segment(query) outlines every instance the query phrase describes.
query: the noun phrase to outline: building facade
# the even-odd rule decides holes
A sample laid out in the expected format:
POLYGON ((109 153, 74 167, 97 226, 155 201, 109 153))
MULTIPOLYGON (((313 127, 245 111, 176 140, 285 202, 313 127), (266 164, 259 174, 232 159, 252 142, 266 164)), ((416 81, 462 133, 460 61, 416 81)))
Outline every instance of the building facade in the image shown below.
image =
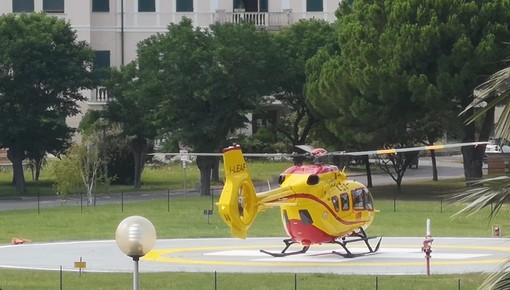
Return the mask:
MULTIPOLYGON (((2 0, 0 7, 0 14, 13 13, 26 13, 43 11, 49 14, 69 20, 72 26, 76 30, 79 40, 87 41, 96 53, 96 66, 107 66, 119 67, 130 62, 136 58, 137 43, 155 33, 164 33, 169 23, 177 23, 184 17, 191 18, 195 26, 206 27, 215 22, 223 23, 228 22, 252 21, 255 25, 271 30, 277 30, 291 25, 301 19, 316 18, 331 21, 335 20, 334 13, 338 6, 340 0, 2 0)), ((88 101, 82 105, 82 112, 92 109, 101 108, 108 100, 108 92, 103 88, 98 88, 84 93, 88 101)), ((68 120, 69 126, 76 127, 81 119, 81 114, 68 120)))

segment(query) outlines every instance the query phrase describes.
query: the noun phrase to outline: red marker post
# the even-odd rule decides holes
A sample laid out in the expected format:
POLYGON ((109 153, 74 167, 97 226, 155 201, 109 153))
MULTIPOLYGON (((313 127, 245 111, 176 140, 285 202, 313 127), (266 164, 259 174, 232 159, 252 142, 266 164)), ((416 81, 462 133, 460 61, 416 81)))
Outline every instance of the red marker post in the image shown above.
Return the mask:
POLYGON ((426 226, 426 234, 425 239, 423 243, 422 250, 425 254, 426 262, 427 275, 430 276, 430 263, 432 248, 431 250, 433 239, 431 235, 430 219, 427 219, 426 226))

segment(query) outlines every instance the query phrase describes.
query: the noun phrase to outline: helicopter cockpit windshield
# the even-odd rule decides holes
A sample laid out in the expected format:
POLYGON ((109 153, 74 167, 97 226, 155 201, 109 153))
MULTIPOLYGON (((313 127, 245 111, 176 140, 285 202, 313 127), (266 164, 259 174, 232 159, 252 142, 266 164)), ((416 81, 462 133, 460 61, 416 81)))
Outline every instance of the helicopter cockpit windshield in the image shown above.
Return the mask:
POLYGON ((352 191, 352 195, 354 208, 356 210, 373 210, 374 206, 373 205, 373 199, 368 189, 366 188, 359 188, 352 191))

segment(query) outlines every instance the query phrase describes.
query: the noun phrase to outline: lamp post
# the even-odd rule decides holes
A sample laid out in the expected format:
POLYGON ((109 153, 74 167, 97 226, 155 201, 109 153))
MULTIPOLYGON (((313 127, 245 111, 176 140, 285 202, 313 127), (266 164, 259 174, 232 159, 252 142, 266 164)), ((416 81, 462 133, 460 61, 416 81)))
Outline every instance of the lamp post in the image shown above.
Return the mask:
POLYGON ((120 250, 133 259, 134 263, 133 282, 133 290, 139 290, 139 258, 145 255, 154 247, 156 240, 156 230, 152 223, 147 219, 141 216, 130 216, 121 221, 116 230, 116 243, 120 250))

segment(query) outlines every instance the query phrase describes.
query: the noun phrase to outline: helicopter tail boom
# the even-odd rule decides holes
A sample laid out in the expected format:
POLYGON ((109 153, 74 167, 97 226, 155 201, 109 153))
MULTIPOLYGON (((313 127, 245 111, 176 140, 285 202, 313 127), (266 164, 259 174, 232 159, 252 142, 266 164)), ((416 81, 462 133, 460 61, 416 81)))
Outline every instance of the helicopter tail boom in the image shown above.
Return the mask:
POLYGON ((232 146, 223 150, 223 154, 225 178, 225 184, 217 205, 220 215, 225 223, 230 227, 234 237, 241 238, 246 238, 248 230, 257 215, 258 207, 257 197, 254 186, 252 181, 242 152, 240 146, 232 146))

